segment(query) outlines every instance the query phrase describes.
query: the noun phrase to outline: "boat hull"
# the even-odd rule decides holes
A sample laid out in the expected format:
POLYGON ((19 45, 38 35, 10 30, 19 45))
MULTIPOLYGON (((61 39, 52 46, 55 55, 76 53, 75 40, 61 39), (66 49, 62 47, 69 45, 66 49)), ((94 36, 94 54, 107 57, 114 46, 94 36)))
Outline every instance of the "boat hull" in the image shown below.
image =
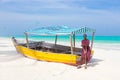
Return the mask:
POLYGON ((78 60, 81 56, 76 55, 72 54, 74 55, 70 54, 59 53, 45 52, 44 52, 36 50, 30 49, 26 47, 19 45, 16 46, 17 51, 23 54, 23 55, 28 57, 31 58, 38 60, 48 61, 53 62, 58 62, 72 65, 78 65, 77 58, 78 60))

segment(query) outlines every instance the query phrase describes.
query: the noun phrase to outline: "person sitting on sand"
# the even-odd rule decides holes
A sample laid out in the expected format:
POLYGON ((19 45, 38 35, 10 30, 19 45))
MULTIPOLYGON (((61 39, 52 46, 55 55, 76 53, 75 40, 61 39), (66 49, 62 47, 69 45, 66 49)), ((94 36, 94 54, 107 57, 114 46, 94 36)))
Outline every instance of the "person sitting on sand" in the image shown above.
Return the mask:
POLYGON ((89 46, 90 42, 87 38, 87 35, 85 33, 83 36, 84 38, 81 43, 82 48, 81 61, 79 66, 77 67, 81 67, 81 64, 85 63, 85 59, 87 63, 90 59, 91 51, 89 46))

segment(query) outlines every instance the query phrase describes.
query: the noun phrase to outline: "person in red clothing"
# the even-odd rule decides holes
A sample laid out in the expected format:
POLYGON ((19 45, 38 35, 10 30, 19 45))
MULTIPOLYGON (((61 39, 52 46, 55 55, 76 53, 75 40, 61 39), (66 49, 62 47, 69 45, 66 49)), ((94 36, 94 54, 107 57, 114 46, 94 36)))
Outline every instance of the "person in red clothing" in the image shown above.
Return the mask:
POLYGON ((81 45, 82 43, 81 47, 82 45, 82 54, 81 55, 82 59, 85 59, 85 54, 87 59, 85 60, 89 61, 90 59, 91 51, 89 46, 90 42, 87 38, 87 35, 85 34, 83 35, 84 39, 83 38, 81 45))
POLYGON ((85 63, 85 59, 87 63, 90 59, 91 55, 91 51, 89 46, 90 42, 87 38, 87 35, 85 33, 83 36, 84 38, 81 43, 82 48, 81 61, 79 66, 77 67, 80 68, 81 66, 81 64, 85 63))

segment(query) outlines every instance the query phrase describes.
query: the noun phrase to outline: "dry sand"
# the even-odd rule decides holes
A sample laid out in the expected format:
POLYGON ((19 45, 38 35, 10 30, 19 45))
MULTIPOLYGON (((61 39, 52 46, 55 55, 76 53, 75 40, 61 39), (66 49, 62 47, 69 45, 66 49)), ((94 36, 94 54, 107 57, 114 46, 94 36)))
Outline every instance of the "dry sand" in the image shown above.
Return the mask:
MULTIPOLYGON (((93 57, 89 64, 87 69, 84 69, 84 65, 83 64, 82 68, 78 69, 76 67, 60 63, 49 62, 41 61, 34 60, 29 58, 25 57, 19 53, 17 53, 10 39, 6 38, 0 38, 0 80, 119 80, 120 78, 119 74, 120 72, 120 50, 108 49, 106 49, 94 48, 95 52, 93 57)), ((108 47, 110 47, 109 45, 108 47)))

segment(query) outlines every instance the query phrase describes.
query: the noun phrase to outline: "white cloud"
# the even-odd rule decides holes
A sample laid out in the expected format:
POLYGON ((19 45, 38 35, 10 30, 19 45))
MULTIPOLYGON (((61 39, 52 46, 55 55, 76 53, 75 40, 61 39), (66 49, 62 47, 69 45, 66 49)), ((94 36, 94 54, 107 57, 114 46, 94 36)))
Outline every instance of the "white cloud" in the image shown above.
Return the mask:
POLYGON ((85 5, 79 6, 82 3, 77 4, 78 6, 76 6, 76 3, 73 3, 71 2, 78 1, 85 1, 83 0, 0 0, 0 27, 11 27, 7 30, 14 28, 13 29, 17 26, 23 31, 23 30, 21 29, 26 27, 27 30, 28 26, 35 26, 37 21, 38 23, 39 21, 40 25, 68 25, 77 26, 88 26, 99 27, 104 28, 104 27, 108 28, 111 26, 116 26, 120 25, 119 20, 120 22, 120 12, 118 9, 116 12, 111 10, 103 9, 97 9, 89 8, 89 7, 85 5), (72 7, 71 5, 72 4, 72 7))
MULTIPOLYGON (((7 6, 8 8, 6 9, 6 5, 4 10, 4 8, 0 10, 0 14, 2 22, 3 22, 4 19, 5 23, 7 21, 18 20, 22 21, 29 20, 35 21, 33 20, 43 21, 41 20, 46 21, 53 20, 53 21, 57 20, 57 21, 59 20, 69 22, 71 21, 69 20, 73 21, 85 23, 87 22, 88 23, 106 23, 104 22, 112 24, 112 20, 116 21, 113 24, 119 21, 120 19, 116 17, 120 17, 119 14, 120 12, 115 12, 107 10, 91 9, 88 8, 84 6, 80 7, 73 6, 67 5, 68 4, 62 2, 61 4, 61 1, 70 2, 75 1, 73 0, 3 0, 1 1, 8 3, 6 2, 14 1, 12 2, 17 2, 17 4, 11 5, 13 6, 9 5, 7 6), (22 3, 22 5, 20 4, 19 3, 22 3), (36 3, 37 1, 38 3, 38 4, 36 3), (35 5, 34 3, 35 1, 35 5), (108 22, 107 20, 108 18, 108 22)), ((79 0, 82 1, 84 0, 79 0)))

